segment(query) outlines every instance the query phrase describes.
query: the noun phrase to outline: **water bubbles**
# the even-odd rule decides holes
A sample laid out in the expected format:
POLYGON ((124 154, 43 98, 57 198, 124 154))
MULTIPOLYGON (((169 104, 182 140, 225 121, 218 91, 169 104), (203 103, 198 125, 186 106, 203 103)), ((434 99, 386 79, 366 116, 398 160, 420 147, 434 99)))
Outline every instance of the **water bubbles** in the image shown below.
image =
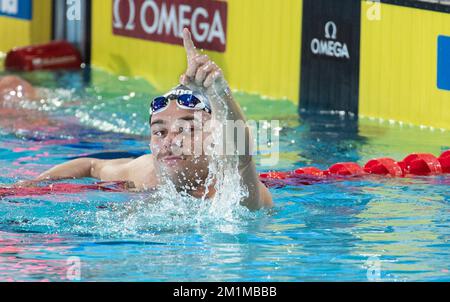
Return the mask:
POLYGON ((214 200, 200 200, 184 193, 178 193, 173 185, 168 183, 155 190, 142 195, 138 198, 122 204, 113 203, 104 209, 96 209, 93 222, 80 220, 77 224, 78 232, 89 232, 106 237, 150 237, 155 236, 162 232, 181 233, 193 230, 224 230, 228 228, 230 232, 238 228, 249 218, 255 215, 243 207, 236 207, 231 215, 220 212, 221 208, 214 206, 214 200))
MULTIPOLYGON (((196 179, 188 179, 191 173, 183 172, 180 177, 186 182, 191 181, 185 188, 186 192, 206 182, 206 190, 200 199, 194 198, 183 192, 178 192, 170 182, 161 186, 158 190, 140 194, 128 202, 118 204, 114 202, 105 207, 92 206, 84 211, 77 211, 68 217, 62 216, 70 225, 60 230, 78 233, 84 233, 105 236, 139 236, 143 234, 150 236, 164 230, 183 231, 194 228, 216 227, 221 230, 230 231, 241 225, 247 216, 253 214, 239 203, 248 195, 247 189, 243 187, 238 168, 239 159, 235 156, 225 157, 216 153, 213 144, 207 146, 211 159, 208 170, 196 173, 196 179), (199 176, 209 173, 206 181, 199 176), (214 196, 209 191, 215 192, 214 196)), ((120 83, 125 91, 120 91, 121 88, 112 86, 107 89, 100 89, 98 84, 83 91, 72 89, 41 89, 43 98, 38 101, 21 103, 21 107, 45 112, 51 114, 75 117, 80 124, 108 132, 143 135, 148 132, 148 110, 142 110, 142 106, 148 106, 148 96, 134 88, 131 93, 127 83, 120 83), (138 122, 142 117, 143 123, 138 122)), ((223 124, 228 109, 222 108, 218 116, 223 124)), ((214 133, 214 141, 218 146, 223 138, 214 133)), ((227 107, 220 97, 216 101, 220 106, 227 107)), ((127 77, 121 76, 117 79, 122 82, 129 81, 127 77)), ((183 142, 176 141, 180 148, 183 142)), ((267 128, 272 126, 267 122, 267 128)))

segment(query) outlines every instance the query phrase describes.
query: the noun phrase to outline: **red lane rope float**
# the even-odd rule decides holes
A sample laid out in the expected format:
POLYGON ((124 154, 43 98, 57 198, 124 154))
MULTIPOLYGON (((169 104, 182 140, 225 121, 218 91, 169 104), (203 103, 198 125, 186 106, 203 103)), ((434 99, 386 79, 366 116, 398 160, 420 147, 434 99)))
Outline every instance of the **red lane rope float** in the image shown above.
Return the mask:
POLYGON ((127 188, 127 182, 121 182, 100 182, 95 184, 89 185, 70 184, 64 183, 52 184, 47 186, 39 187, 16 187, 8 188, 0 187, 0 199, 8 196, 13 197, 40 196, 44 195, 59 194, 73 194, 91 191, 119 192, 124 192, 127 188))
POLYGON ((449 150, 445 152, 444 152, 438 159, 440 163, 442 168, 442 172, 445 173, 450 173, 450 150, 449 150))
POLYGON ((405 174, 420 175, 435 175, 442 174, 442 168, 440 163, 438 159, 434 155, 430 154, 411 154, 404 159, 402 163, 403 169, 405 172, 405 174))
POLYGON ((343 163, 339 163, 335 164, 328 169, 331 175, 346 176, 360 176, 366 174, 366 173, 363 168, 356 163, 350 162, 347 162, 343 163))
POLYGON ((380 175, 388 175, 394 177, 401 177, 405 175, 400 165, 394 160, 390 158, 378 158, 380 159, 375 159, 371 160, 365 165, 364 170, 366 173, 380 175))
MULTIPOLYGON (((446 173, 450 173, 450 150, 446 151, 438 158, 431 154, 422 154, 416 153, 408 155, 403 161, 397 162, 393 159, 389 158, 383 158, 373 159, 368 162, 362 167, 356 163, 352 162, 347 162, 334 164, 328 170, 323 170, 313 167, 307 167, 301 168, 288 172, 266 172, 259 175, 261 181, 267 186, 273 188, 279 188, 287 186, 294 186, 307 185, 345 179, 358 178, 371 175, 377 175, 389 177, 399 177, 437 175, 446 173)), ((90 185, 84 185, 61 183, 40 187, 16 187, 10 188, 0 187, 0 199, 6 197, 16 197, 35 196, 55 194, 72 194, 90 191, 121 192, 127 191, 128 183, 122 181, 120 182, 101 182, 90 185)))
POLYGON ((421 176, 438 175, 446 173, 450 173, 450 150, 446 151, 438 158, 431 154, 425 154, 417 153, 411 154, 404 158, 403 161, 398 162, 391 158, 381 158, 373 159, 368 162, 362 168, 358 163, 350 162, 338 163, 323 171, 313 167, 300 168, 292 172, 271 172, 260 174, 261 181, 268 187, 281 187, 289 185, 308 184, 353 177, 354 178, 362 177, 370 175, 377 175, 389 177, 398 177, 421 176))
POLYGON ((316 177, 322 177, 326 176, 325 171, 323 171, 317 168, 313 167, 304 167, 306 168, 301 168, 294 171, 295 174, 298 175, 308 175, 316 177))

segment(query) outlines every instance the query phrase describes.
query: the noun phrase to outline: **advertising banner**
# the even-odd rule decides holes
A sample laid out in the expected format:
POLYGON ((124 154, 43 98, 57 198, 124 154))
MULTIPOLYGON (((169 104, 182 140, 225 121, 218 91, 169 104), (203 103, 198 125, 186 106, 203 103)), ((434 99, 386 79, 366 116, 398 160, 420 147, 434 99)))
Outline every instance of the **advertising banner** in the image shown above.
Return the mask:
POLYGON ((195 44, 200 48, 221 52, 225 52, 226 48, 227 14, 227 2, 222 1, 200 0, 114 0, 113 5, 113 16, 112 25, 114 34, 124 36, 172 44, 182 45, 182 29, 187 26, 191 31, 195 44))
POLYGON ((0 0, 0 16, 5 16, 20 19, 27 20, 31 20, 32 18, 32 0, 0 0))
POLYGON ((319 110, 330 111, 343 111, 358 114, 359 71, 360 55, 360 29, 361 5, 360 1, 348 0, 303 0, 302 50, 301 69, 300 102, 301 109, 315 111, 319 110))

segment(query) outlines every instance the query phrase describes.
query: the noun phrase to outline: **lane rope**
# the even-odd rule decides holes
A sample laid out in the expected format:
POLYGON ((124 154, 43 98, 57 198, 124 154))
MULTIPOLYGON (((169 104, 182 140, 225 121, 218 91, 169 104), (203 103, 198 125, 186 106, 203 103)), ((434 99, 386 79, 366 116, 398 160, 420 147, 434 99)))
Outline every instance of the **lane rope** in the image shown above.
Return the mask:
MULTIPOLYGON (((305 167, 286 172, 278 172, 274 171, 259 174, 261 180, 268 188, 281 188, 287 186, 296 186, 309 185, 345 179, 360 179, 367 176, 374 175, 393 178, 398 177, 429 176, 446 174, 450 173, 450 150, 447 150, 438 157, 427 153, 414 153, 407 156, 400 162, 388 157, 373 159, 367 162, 363 167, 354 162, 347 162, 337 163, 333 165, 326 170, 321 170, 315 167, 305 167)), ((121 181, 119 182, 99 182, 94 184, 86 185, 62 183, 51 184, 46 186, 26 187, 0 187, 0 199, 7 197, 19 197, 36 196, 60 194, 73 194, 91 191, 116 192, 124 192, 128 190, 128 182, 121 181)))

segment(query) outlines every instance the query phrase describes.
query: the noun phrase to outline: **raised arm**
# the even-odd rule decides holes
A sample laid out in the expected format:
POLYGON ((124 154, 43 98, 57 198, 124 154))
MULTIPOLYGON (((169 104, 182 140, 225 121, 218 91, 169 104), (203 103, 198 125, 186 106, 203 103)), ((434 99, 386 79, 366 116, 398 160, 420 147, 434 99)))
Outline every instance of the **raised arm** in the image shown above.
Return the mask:
MULTIPOLYGON (((245 132, 245 150, 244 154, 239 154, 239 171, 244 183, 249 191, 249 195, 247 199, 243 201, 243 204, 251 209, 258 209, 262 207, 272 207, 272 198, 270 193, 264 185, 260 182, 250 150, 251 134, 249 129, 246 123, 246 119, 239 105, 235 102, 228 84, 220 67, 211 60, 208 56, 197 51, 192 40, 191 35, 188 29, 184 29, 183 34, 184 45, 186 52, 188 65, 186 73, 181 76, 180 80, 181 84, 198 88, 203 89, 210 100, 213 113, 213 119, 220 121, 226 121, 237 122, 236 125, 243 125, 245 132)), ((223 139, 227 139, 226 143, 231 144, 236 148, 241 141, 237 141, 238 137, 234 135, 227 136, 223 139)))

